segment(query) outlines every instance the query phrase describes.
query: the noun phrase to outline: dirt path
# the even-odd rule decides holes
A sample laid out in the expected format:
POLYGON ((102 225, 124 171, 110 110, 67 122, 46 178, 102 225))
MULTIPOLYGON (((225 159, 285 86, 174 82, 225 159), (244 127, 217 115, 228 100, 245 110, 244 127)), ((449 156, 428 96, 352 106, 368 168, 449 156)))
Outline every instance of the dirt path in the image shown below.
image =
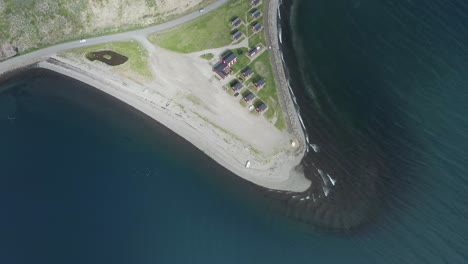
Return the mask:
POLYGON ((239 43, 223 47, 219 48, 209 49, 201 51, 190 53, 188 55, 195 58, 196 57, 198 57, 204 54, 211 53, 213 54, 215 58, 219 58, 220 55, 225 51, 229 49, 248 48, 248 40, 246 37, 244 40, 239 43))

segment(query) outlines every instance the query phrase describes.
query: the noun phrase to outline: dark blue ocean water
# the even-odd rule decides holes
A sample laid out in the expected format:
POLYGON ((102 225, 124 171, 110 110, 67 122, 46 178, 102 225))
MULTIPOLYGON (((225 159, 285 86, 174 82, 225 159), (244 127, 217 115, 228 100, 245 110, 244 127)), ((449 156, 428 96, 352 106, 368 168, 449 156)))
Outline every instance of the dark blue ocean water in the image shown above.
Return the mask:
POLYGON ((468 263, 468 177, 468 145, 467 76, 464 72, 468 54, 464 46, 468 36, 468 7, 460 1, 417 1, 407 2, 338 0, 334 1, 302 1, 293 18, 296 32, 299 36, 294 44, 303 61, 305 85, 296 79, 294 87, 310 139, 320 145, 321 152, 308 154, 303 163, 309 175, 318 186, 311 163, 338 178, 336 189, 317 206, 284 201, 232 175, 176 135, 128 107, 80 83, 44 70, 26 72, 0 85, 0 263, 302 263, 468 263), (354 232, 336 233, 311 228, 297 221, 306 215, 321 219, 337 220, 336 225, 364 220, 354 232))
MULTIPOLYGON (((311 235, 309 230, 279 215, 261 190, 231 174, 188 143, 148 118, 90 87, 48 71, 34 70, 22 74, 2 85, 0 97, 0 211, 0 263, 252 263, 302 261, 310 259, 312 248, 321 251, 324 259, 335 254, 334 248, 323 247, 322 242, 335 239, 317 234, 311 235)), ((342 251, 348 256, 357 255, 351 249, 342 251)), ((347 243, 341 238, 337 238, 337 243, 347 243)))
POLYGON ((337 220, 335 227, 350 221, 335 209, 345 210, 365 222, 358 236, 365 240, 364 244, 374 254, 383 257, 376 263, 468 263, 468 230, 466 223, 468 216, 468 78, 466 74, 468 59, 468 6, 465 1, 405 1, 339 0, 335 1, 296 1, 290 20, 292 28, 290 49, 294 49, 302 76, 292 74, 297 79, 295 89, 310 139, 321 146, 321 153, 309 153, 303 162, 316 185, 322 185, 315 168, 331 174, 343 184, 335 189, 337 195, 316 208, 324 207, 315 218, 337 220), (352 201, 354 205, 362 204, 363 208, 351 208, 347 201, 352 201))

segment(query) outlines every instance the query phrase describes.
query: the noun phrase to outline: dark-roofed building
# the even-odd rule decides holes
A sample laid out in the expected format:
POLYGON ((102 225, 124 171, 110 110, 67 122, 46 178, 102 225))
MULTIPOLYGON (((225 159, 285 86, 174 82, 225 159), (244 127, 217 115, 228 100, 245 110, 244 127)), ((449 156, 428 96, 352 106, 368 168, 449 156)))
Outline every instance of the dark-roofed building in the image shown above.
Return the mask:
POLYGON ((259 18, 262 14, 262 12, 260 10, 256 9, 255 9, 251 12, 251 16, 255 19, 259 18))
POLYGON ((252 29, 254 32, 258 32, 263 28, 261 24, 257 22, 253 25, 252 24, 252 29))
POLYGON ((249 50, 247 55, 250 57, 252 57, 260 51, 260 46, 257 46, 249 50))
POLYGON ((230 84, 232 85, 230 85, 233 91, 236 92, 240 91, 243 87, 242 83, 241 83, 237 80, 234 81, 230 84))
POLYGON ((241 31, 237 30, 231 35, 234 40, 236 40, 240 39, 243 35, 241 31))
POLYGON ((252 6, 256 6, 260 4, 260 0, 251 0, 250 2, 252 6))
POLYGON ((231 22, 231 26, 235 28, 237 28, 242 22, 242 21, 239 17, 235 17, 231 22))
POLYGON ((259 113, 263 112, 264 111, 267 109, 267 105, 263 102, 262 102, 256 107, 256 111, 259 113))
POLYGON ((249 102, 255 99, 256 97, 254 93, 253 95, 253 93, 249 91, 248 93, 244 95, 243 99, 245 102, 249 102))
POLYGON ((253 75, 254 73, 253 69, 249 67, 247 68, 242 72, 242 76, 245 78, 247 78, 253 75))
POLYGON ((228 75, 230 71, 230 69, 225 63, 221 62, 220 62, 213 67, 213 71, 218 74, 221 79, 225 79, 228 75))
POLYGON ((227 65, 229 67, 236 63, 237 61, 237 56, 231 51, 229 51, 223 56, 221 61, 227 65))
POLYGON ((259 81, 254 82, 254 84, 257 89, 261 89, 266 83, 265 79, 261 78, 263 79, 257 80, 259 81))

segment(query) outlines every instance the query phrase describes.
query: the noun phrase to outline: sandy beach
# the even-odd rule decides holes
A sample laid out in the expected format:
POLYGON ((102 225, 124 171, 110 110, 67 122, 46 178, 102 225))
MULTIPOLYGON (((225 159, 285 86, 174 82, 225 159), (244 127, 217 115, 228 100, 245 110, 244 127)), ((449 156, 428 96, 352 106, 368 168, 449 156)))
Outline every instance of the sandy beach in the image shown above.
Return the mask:
MULTIPOLYGON (((254 115, 239 104, 237 100, 222 89, 223 83, 216 79, 209 63, 198 55, 210 52, 215 54, 215 58, 228 48, 247 47, 247 41, 232 46, 189 54, 180 54, 163 49, 152 44, 144 36, 136 36, 135 40, 148 50, 150 67, 154 77, 151 81, 138 76, 131 72, 124 72, 100 62, 92 62, 81 56, 68 53, 51 54, 20 65, 15 65, 0 63, 0 75, 13 69, 33 64, 37 67, 48 69, 84 82, 120 100, 151 117, 186 139, 217 162, 237 175, 258 185, 271 189, 301 192, 309 188, 310 183, 301 172, 295 169, 304 155, 303 138, 297 127, 297 120, 288 121, 289 129, 282 131, 275 128, 273 124, 261 116, 254 115), (291 147, 291 141, 297 142, 295 147, 291 147), (246 167, 248 161, 250 166, 246 167)), ((283 98, 282 104, 288 105, 292 98, 283 98)), ((284 77, 277 76, 277 80, 283 80, 278 86, 284 85, 284 77)), ((286 116, 292 116, 290 107, 286 116)), ((282 96, 290 96, 283 92, 278 92, 282 96)), ((278 1, 272 1, 272 5, 277 5, 278 1)), ((278 88, 287 91, 287 87, 278 88)))

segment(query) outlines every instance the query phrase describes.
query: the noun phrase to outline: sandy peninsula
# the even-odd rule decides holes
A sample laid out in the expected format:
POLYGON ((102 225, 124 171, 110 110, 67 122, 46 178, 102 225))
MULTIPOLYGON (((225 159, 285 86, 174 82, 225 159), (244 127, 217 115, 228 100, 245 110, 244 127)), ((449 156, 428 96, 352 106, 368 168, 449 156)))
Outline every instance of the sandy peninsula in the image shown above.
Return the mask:
MULTIPOLYGON (((186 139, 217 162, 237 175, 258 185, 271 189, 303 192, 311 185, 297 166, 304 155, 303 135, 291 107, 292 103, 286 87, 281 87, 282 104, 288 117, 289 128, 281 132, 269 121, 262 117, 251 113, 247 108, 241 106, 237 100, 222 89, 224 83, 216 78, 208 61, 200 58, 200 54, 211 53, 218 57, 227 49, 247 47, 247 40, 231 46, 188 54, 181 54, 166 50, 150 43, 144 34, 135 34, 132 39, 139 42, 149 53, 149 63, 153 78, 145 79, 131 72, 118 71, 104 63, 88 61, 84 56, 65 52, 53 53, 29 60, 20 64, 0 63, 0 75, 15 68, 33 64, 36 67, 48 69, 84 82, 134 107, 175 132, 186 139), (295 146, 290 145, 294 140, 295 146)), ((276 71, 278 86, 284 85, 284 73, 276 71)), ((270 3, 270 10, 276 10, 279 1, 274 0, 270 3)), ((270 19, 277 13, 272 13, 270 19)))

